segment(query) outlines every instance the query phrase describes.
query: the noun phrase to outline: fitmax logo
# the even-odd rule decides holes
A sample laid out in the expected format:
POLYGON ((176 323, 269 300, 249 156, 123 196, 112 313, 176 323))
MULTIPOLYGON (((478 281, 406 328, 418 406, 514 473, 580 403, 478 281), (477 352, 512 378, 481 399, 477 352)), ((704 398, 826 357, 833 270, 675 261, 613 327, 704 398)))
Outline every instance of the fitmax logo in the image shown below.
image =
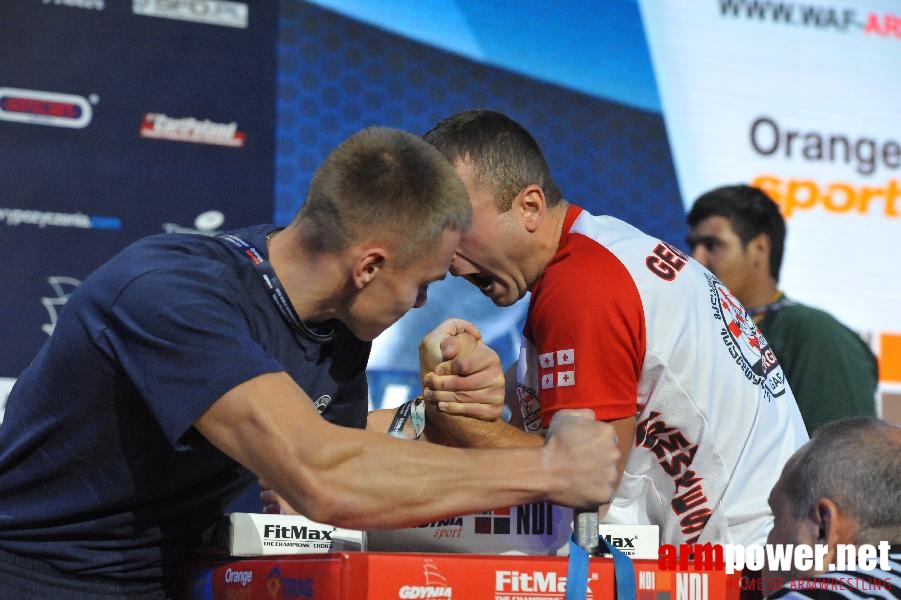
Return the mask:
POLYGON ((309 528, 305 526, 283 526, 268 524, 264 526, 264 538, 273 539, 288 539, 301 540, 332 541, 331 536, 335 529, 330 530, 309 528))
POLYGON ((612 536, 608 534, 603 536, 603 539, 610 545, 619 549, 635 549, 634 541, 637 539, 637 535, 630 538, 612 536))
MULTIPOLYGON (((531 571, 495 571, 495 593, 550 594, 566 593, 567 576, 561 576, 555 572, 531 571)), ((598 575, 593 572, 586 581, 597 581, 598 575)), ((588 589, 589 597, 591 597, 591 593, 588 589)))

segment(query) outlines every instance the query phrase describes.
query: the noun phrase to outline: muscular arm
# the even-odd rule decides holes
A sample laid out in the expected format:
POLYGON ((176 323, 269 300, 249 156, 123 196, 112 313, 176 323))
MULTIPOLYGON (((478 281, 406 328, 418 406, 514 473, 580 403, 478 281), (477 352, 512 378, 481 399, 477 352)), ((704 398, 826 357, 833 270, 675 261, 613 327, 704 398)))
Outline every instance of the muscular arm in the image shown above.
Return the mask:
POLYGON ((196 428, 215 445, 263 479, 296 510, 314 520, 351 528, 368 529, 406 526, 445 516, 543 500, 575 506, 590 506, 604 501, 612 492, 613 464, 618 456, 613 444, 612 429, 605 429, 571 412, 558 420, 543 447, 485 451, 458 449, 399 440, 383 434, 335 426, 322 419, 305 393, 284 373, 263 374, 234 388, 219 399, 195 423, 196 428), (579 449, 585 447, 593 456, 606 455, 610 462, 609 470, 598 469, 597 459, 586 460, 579 449))
MULTIPOLYGON (((466 447, 491 448, 504 448, 540 446, 543 439, 541 435, 524 431, 522 416, 516 391, 516 364, 507 369, 505 380, 505 401, 511 415, 510 422, 496 421, 487 421, 466 417, 465 407, 451 406, 439 411, 434 402, 427 403, 427 431, 433 439, 445 444, 466 447)), ((620 456, 616 464, 616 477, 614 489, 618 486, 631 448, 636 422, 635 416, 608 421, 613 426, 618 442, 620 456)), ((440 389, 454 385, 454 381, 448 378, 431 375, 427 379, 428 383, 440 389)))
MULTIPOLYGON (((427 431, 431 429, 439 431, 443 442, 465 447, 497 448, 508 447, 537 446, 542 443, 542 435, 523 431, 523 422, 515 389, 515 366, 508 368, 505 400, 511 414, 510 422, 496 421, 485 421, 464 416, 459 412, 455 414, 451 410, 439 411, 433 402, 427 403, 427 431)), ((618 447, 621 455, 617 463, 617 486, 630 450, 636 423, 636 418, 633 416, 607 422, 614 427, 618 440, 618 447)), ((436 380, 430 380, 435 385, 440 385, 436 380)))

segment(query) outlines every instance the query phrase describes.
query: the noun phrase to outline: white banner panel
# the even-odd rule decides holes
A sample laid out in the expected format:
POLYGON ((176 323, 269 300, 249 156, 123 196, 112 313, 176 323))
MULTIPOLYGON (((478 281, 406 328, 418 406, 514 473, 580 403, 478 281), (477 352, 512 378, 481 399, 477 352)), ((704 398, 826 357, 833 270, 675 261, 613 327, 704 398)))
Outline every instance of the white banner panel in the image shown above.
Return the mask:
POLYGON ((789 222, 781 286, 795 300, 824 308, 860 332, 901 332, 901 278, 893 274, 901 259, 901 190, 899 184, 901 153, 901 7, 896 0, 820 3, 742 0, 641 0, 642 16, 647 33, 682 196, 687 209, 699 194, 721 185, 745 182, 762 187, 780 203, 789 222))

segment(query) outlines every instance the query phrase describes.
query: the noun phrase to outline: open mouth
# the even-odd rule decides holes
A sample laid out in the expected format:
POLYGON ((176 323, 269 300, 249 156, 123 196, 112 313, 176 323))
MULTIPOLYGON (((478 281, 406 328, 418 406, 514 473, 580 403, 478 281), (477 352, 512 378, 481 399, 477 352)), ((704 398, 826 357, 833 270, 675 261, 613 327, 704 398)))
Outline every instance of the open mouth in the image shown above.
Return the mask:
POLYGON ((486 294, 489 292, 492 285, 492 278, 479 274, 474 274, 465 275, 467 280, 474 284, 479 290, 486 294))

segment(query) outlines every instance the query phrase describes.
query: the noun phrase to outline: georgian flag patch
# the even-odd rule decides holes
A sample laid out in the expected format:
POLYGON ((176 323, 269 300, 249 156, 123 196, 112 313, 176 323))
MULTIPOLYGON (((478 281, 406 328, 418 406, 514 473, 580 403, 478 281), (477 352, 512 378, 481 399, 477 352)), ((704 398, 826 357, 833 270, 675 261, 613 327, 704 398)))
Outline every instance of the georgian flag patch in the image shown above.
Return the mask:
POLYGON ((553 368, 555 365, 554 352, 547 352, 549 353, 539 354, 539 364, 542 369, 549 368, 553 368))
POLYGON ((557 365, 573 365, 575 360, 574 355, 574 349, 566 349, 564 350, 560 350, 556 352, 557 365))
POLYGON ((538 358, 539 362, 541 380, 540 389, 546 389, 557 387, 566 387, 575 385, 575 356, 574 349, 562 349, 540 354, 538 358))
POLYGON ((541 375, 541 389, 546 389, 554 387, 554 375, 551 371, 551 373, 546 373, 541 375))
POLYGON ((570 370, 568 371, 559 371, 557 374, 557 387, 575 386, 575 370, 570 370))

